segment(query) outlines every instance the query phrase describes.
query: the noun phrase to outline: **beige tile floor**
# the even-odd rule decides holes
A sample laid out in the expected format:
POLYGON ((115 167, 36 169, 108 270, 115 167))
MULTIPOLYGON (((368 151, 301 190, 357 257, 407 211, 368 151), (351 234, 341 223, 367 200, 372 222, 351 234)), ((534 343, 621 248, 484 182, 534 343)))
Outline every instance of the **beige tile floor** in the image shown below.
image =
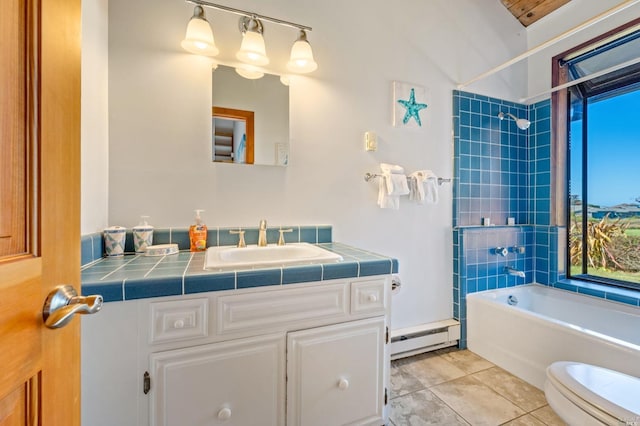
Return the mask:
POLYGON ((391 367, 391 411, 389 425, 397 426, 448 425, 503 425, 518 426, 565 425, 548 405, 543 392, 468 350, 445 349, 394 361, 391 367))

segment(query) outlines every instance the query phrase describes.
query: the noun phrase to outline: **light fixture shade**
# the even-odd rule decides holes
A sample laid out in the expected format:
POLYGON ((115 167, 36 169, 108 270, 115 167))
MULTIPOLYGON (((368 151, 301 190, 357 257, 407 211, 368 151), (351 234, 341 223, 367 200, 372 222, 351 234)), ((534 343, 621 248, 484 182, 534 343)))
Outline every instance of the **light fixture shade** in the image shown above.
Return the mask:
POLYGON ((299 38, 292 47, 289 61, 286 68, 290 71, 300 73, 308 73, 316 70, 318 66, 313 57, 313 53, 310 45, 307 40, 306 32, 301 29, 299 38))
POLYGON ((197 5, 194 9, 194 13, 188 24, 186 32, 185 39, 181 42, 181 46, 188 52, 201 55, 211 56, 215 56, 219 53, 219 49, 215 45, 213 34, 209 23, 206 19, 203 8, 197 5))
POLYGON ((269 63, 269 59, 266 54, 265 43, 262 34, 255 31, 247 30, 243 35, 243 37, 240 49, 236 55, 237 59, 243 62, 254 65, 261 66, 267 65, 269 63))
POLYGON ((254 79, 259 79, 263 77, 264 73, 261 71, 256 69, 249 66, 241 66, 235 68, 236 73, 245 78, 253 80, 254 79))

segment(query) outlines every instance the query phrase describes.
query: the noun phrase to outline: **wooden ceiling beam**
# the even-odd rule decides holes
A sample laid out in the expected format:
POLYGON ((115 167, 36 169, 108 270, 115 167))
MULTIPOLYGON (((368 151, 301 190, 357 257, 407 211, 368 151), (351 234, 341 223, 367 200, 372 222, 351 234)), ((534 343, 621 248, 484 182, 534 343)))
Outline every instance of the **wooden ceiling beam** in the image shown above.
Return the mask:
POLYGON ((502 4, 521 22, 524 27, 528 26, 569 2, 571 0, 501 0, 502 4))

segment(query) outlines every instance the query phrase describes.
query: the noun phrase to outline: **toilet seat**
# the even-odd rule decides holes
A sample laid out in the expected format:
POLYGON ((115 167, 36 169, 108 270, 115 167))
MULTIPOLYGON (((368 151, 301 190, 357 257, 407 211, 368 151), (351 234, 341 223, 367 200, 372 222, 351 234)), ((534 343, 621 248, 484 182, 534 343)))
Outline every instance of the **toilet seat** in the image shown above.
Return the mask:
POLYGON ((591 365, 574 362, 561 361, 554 363, 547 368, 547 386, 551 385, 559 394, 579 409, 605 424, 624 424, 640 420, 640 378, 633 377, 619 372, 591 365))

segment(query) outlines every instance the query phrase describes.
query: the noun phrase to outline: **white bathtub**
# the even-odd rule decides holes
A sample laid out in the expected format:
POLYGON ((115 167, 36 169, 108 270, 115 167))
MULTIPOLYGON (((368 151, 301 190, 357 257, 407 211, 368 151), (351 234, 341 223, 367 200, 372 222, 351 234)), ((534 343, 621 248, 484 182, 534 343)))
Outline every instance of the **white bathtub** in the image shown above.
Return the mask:
POLYGON ((640 378, 640 308, 539 285, 533 284, 510 288, 467 294, 467 343, 470 350, 532 384, 542 389, 545 379, 545 369, 551 362, 562 360, 584 362, 623 372, 640 378), (509 296, 514 296, 519 300, 516 306, 510 306, 507 302, 509 296))

